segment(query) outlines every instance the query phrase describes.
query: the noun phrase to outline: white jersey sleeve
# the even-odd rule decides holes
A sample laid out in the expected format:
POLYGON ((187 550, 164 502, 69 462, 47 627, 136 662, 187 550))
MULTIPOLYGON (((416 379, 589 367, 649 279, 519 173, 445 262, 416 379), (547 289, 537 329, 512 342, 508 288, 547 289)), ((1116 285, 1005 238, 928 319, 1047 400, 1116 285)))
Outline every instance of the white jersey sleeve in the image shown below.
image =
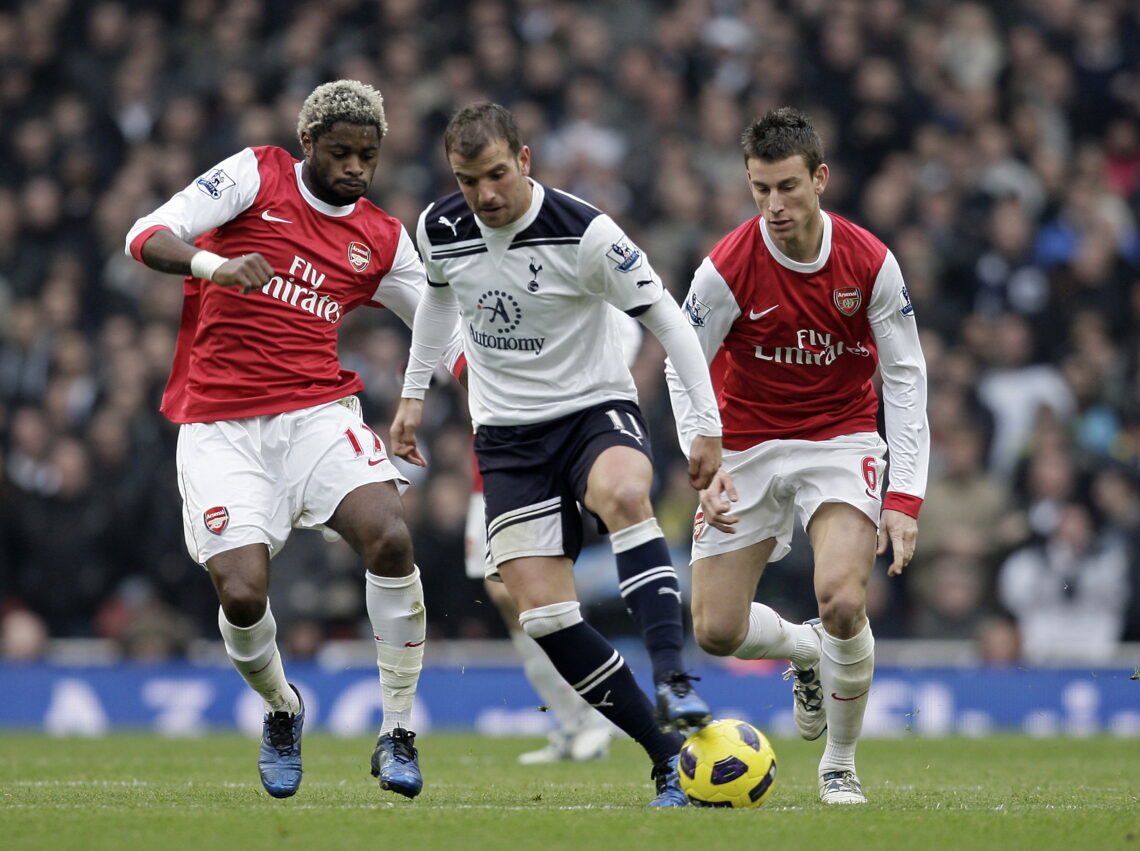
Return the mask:
POLYGON ((868 318, 878 351, 887 444, 889 448, 889 491, 923 498, 926 490, 930 449, 930 434, 927 416, 927 374, 912 306, 897 259, 888 251, 873 287, 868 312, 868 318))
POLYGON ((198 236, 231 220, 252 205, 260 189, 261 181, 257 158, 252 149, 245 148, 212 167, 154 211, 136 221, 126 236, 127 254, 136 236, 155 226, 167 228, 180 239, 191 243, 198 236))
MULTIPOLYGON (((414 311, 411 345, 402 394, 404 398, 423 399, 436 366, 444 356, 450 369, 462 349, 461 337, 457 324, 459 309, 455 293, 449 285, 426 285, 414 311)), ((420 216, 417 226, 417 239, 424 257, 430 257, 430 246, 425 229, 425 217, 431 208, 430 205, 420 216)))
POLYGON ((383 305, 402 319, 408 327, 412 327, 415 313, 425 287, 425 272, 410 236, 401 225, 399 240, 391 267, 381 280, 372 297, 372 301, 383 305))
POLYGON ((636 315, 660 299, 664 291, 661 280, 640 248, 633 243, 609 216, 602 214, 593 219, 582 235, 578 259, 578 277, 587 291, 598 296, 624 312, 636 315))
MULTIPOLYGON (((732 326, 741 311, 729 287, 710 259, 706 257, 695 273, 683 307, 684 316, 693 329, 706 365, 711 363, 732 326)), ((680 446, 687 456, 692 442, 698 432, 693 426, 690 397, 670 357, 665 364, 666 378, 676 419, 680 446)))
MULTIPOLYGON (((673 372, 670 390, 679 435, 719 437, 722 433, 720 417, 707 363, 703 359, 700 347, 691 327, 685 320, 671 296, 666 295, 640 316, 643 322, 660 341, 668 356, 669 366, 673 372)), ((692 437, 681 446, 687 455, 692 443, 692 437)))

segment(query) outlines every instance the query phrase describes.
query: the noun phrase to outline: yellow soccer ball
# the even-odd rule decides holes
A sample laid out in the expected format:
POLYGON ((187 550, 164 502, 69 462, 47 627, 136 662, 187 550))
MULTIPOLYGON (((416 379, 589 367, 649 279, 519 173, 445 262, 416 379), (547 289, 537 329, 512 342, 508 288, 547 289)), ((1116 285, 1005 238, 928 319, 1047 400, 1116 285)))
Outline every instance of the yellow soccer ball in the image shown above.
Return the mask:
POLYGON ((771 745, 762 732, 747 722, 731 719, 721 719, 713 722, 688 737, 681 748, 678 762, 680 785, 692 805, 712 807, 753 808, 759 806, 771 795, 777 770, 776 757, 771 745))

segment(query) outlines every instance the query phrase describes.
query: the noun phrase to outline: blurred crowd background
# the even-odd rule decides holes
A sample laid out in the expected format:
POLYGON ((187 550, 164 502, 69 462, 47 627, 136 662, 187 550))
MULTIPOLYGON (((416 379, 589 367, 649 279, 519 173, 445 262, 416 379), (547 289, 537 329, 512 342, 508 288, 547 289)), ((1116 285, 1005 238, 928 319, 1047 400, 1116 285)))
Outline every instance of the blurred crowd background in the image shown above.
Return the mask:
MULTIPOLYGON (((219 160, 247 145, 278 144, 299 155, 294 126, 300 103, 316 84, 343 76, 374 83, 385 96, 390 126, 370 197, 412 229, 425 203, 454 189, 439 136, 453 108, 483 97, 511 106, 534 153, 535 177, 577 194, 613 215, 646 252, 679 301, 702 257, 719 237, 753 214, 738 141, 745 124, 769 108, 790 103, 810 113, 823 133, 832 175, 823 206, 871 229, 896 252, 916 307, 929 370, 933 455, 917 556, 901 579, 873 578, 870 615, 879 638, 968 639, 988 662, 1097 662, 1140 633, 1140 7, 1134 0, 592 0, 166 0, 11 0, 0 9, 0 614, 8 659, 42 653, 45 638, 99 637, 134 658, 179 657, 197 639, 216 639, 216 602, 208 577, 185 553, 173 461, 176 430, 157 413, 179 319, 182 280, 149 271, 122 252, 128 226, 219 160)), ((464 578, 462 535, 470 484, 470 432, 461 389, 445 382, 429 396, 428 467, 405 500, 426 588, 431 635, 456 639, 505 635, 478 582, 464 578)), ((367 637, 361 566, 347 549, 302 532, 275 562, 271 598, 291 654, 310 655, 330 639, 367 637)), ((695 502, 675 440, 658 343, 648 336, 634 369, 655 442, 659 515, 683 566, 695 502)), ((342 327, 342 359, 364 377, 366 415, 384 436, 398 395, 409 334, 384 311, 356 311, 342 327)), ((789 558, 769 568, 760 592, 792 620, 812 616, 809 555, 801 537, 789 558)), ((631 635, 633 627, 603 582, 585 577, 588 616, 631 635)))

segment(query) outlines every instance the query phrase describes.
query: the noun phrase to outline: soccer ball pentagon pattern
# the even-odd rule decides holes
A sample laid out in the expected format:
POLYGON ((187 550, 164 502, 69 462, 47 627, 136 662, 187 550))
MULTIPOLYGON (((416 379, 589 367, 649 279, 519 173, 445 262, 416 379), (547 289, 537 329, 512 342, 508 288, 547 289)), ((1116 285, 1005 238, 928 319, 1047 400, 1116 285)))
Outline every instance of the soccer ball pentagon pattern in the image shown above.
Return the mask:
POLYGON ((692 804, 698 806, 744 808, 759 807, 769 796, 773 788, 777 767, 775 754, 768 740, 758 729, 744 721, 729 719, 715 721, 688 737, 680 750, 679 765, 680 786, 692 804))

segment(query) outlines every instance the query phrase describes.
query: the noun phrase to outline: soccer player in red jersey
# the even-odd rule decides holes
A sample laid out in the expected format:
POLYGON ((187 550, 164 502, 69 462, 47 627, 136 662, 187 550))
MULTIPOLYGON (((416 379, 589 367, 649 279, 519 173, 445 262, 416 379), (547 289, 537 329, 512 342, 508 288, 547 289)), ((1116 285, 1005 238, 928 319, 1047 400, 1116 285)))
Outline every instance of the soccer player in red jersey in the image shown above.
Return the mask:
MULTIPOLYGON (((878 554, 894 549, 888 574, 898 575, 913 555, 929 457, 925 368, 912 307, 897 261, 885 245, 864 229, 819 207, 830 175, 819 136, 804 114, 784 107, 766 114, 743 132, 743 148, 749 186, 760 213, 720 240, 696 272, 684 307, 711 365, 724 431, 724 461, 709 487, 702 491, 694 527, 692 608, 696 640, 707 652, 745 659, 791 659, 796 729, 810 741, 829 733, 819 768, 819 793, 824 803, 851 804, 866 802, 853 762, 873 675, 874 643, 865 608, 866 586, 878 554), (814 556, 814 587, 821 617, 791 625, 753 597, 766 564, 787 554, 796 516, 807 530, 814 556), (878 368, 882 381, 886 444, 877 433, 878 400, 871 380, 878 368), (890 449, 890 486, 880 494, 886 448, 890 449)), ((675 374, 667 370, 674 399, 684 402, 675 374)))
POLYGON ((301 106, 297 130, 303 161, 274 146, 247 148, 220 162, 129 230, 126 251, 154 270, 186 275, 181 328, 161 411, 180 426, 176 459, 190 556, 206 567, 220 600, 219 626, 229 657, 246 682, 265 699, 267 710, 258 764, 264 788, 275 797, 293 796, 300 784, 303 700, 284 675, 268 593, 271 557, 283 548, 292 528, 311 528, 342 536, 364 560, 366 605, 376 640, 384 713, 371 769, 382 787, 413 798, 423 786, 409 716, 421 668, 425 630, 423 593, 398 492, 408 485, 389 459, 380 437, 363 421, 356 393, 363 389, 360 377, 339 365, 336 334, 344 314, 362 305, 389 308, 410 326, 426 280, 411 238, 399 221, 363 198, 374 175, 387 126, 381 93, 358 81, 341 80, 317 86, 301 106))

